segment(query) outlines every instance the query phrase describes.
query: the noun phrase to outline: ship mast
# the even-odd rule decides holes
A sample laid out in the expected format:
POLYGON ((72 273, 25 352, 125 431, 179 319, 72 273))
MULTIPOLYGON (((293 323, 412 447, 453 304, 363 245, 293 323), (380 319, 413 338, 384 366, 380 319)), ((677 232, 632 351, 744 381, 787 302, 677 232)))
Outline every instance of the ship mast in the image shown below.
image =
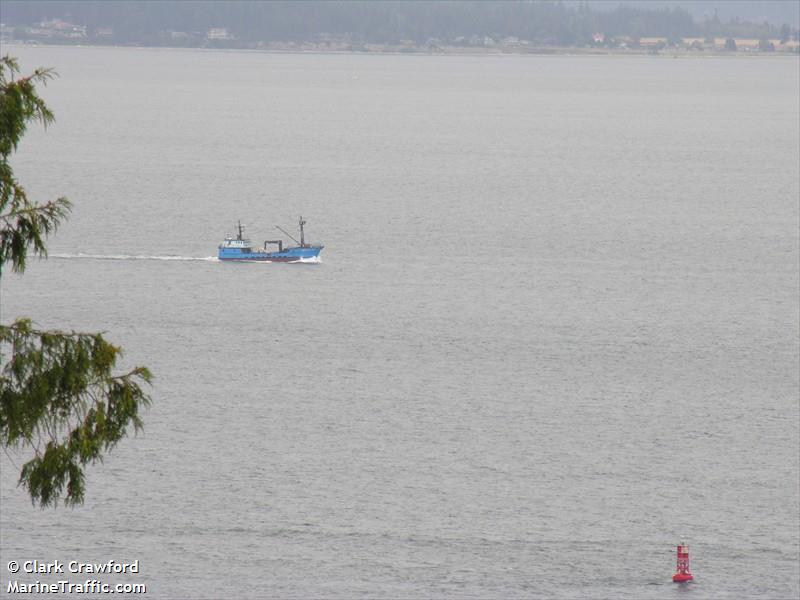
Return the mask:
POLYGON ((307 223, 303 219, 301 215, 299 219, 300 235, 300 245, 301 247, 305 247, 304 238, 304 225, 307 223))
POLYGON ((242 225, 240 221, 238 221, 237 225, 238 231, 237 240, 243 240, 243 231, 244 227, 242 225))

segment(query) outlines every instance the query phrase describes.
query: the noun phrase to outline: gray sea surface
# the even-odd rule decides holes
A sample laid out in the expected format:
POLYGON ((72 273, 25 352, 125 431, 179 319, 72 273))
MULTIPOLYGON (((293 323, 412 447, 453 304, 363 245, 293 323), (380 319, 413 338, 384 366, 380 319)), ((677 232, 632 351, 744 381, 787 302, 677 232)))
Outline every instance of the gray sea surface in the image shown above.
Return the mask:
POLYGON ((49 240, 50 259, 32 260, 25 274, 2 277, 2 322, 28 315, 40 326, 102 332, 126 351, 121 369, 144 363, 156 375, 144 433, 125 440, 98 465, 87 468, 87 502, 76 509, 39 510, 16 483, 27 453, 0 454, 0 583, 9 582, 111 580, 108 576, 9 574, 8 561, 140 562, 140 574, 115 575, 114 581, 147 584, 147 598, 797 598, 800 593, 799 326, 800 71, 797 57, 746 58, 334 55, 152 49, 6 46, 24 67, 54 66, 61 75, 42 91, 58 120, 47 131, 32 125, 12 162, 18 179, 38 202, 65 195, 76 205, 68 222, 49 240), (275 224, 293 231, 302 213, 308 238, 325 244, 320 265, 228 264, 215 261, 216 246, 240 218, 257 243, 280 236, 275 224), (695 583, 674 585, 675 545, 683 539, 691 546, 695 583))

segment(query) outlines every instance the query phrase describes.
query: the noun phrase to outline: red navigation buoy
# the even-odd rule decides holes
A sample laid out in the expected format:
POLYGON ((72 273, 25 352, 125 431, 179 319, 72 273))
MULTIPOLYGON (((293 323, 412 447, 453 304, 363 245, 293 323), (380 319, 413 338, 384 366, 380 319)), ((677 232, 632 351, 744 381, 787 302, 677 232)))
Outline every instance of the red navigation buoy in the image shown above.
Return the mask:
POLYGON ((684 544, 677 545, 677 571, 673 576, 673 582, 685 582, 693 580, 693 576, 690 571, 689 548, 684 544))

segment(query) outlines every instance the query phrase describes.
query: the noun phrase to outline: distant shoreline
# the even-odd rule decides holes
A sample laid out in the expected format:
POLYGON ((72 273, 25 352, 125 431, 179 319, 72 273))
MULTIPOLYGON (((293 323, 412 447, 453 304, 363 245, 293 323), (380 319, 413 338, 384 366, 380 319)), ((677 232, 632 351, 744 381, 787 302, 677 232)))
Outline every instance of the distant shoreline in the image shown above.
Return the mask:
POLYGON ((370 45, 360 48, 322 48, 315 44, 279 44, 256 48, 209 46, 179 46, 128 44, 110 44, 42 43, 38 41, 3 40, 3 46, 37 47, 48 48, 57 47, 80 48, 134 49, 151 50, 192 50, 278 54, 374 55, 437 56, 576 56, 616 57, 637 56, 660 58, 768 58, 787 57, 800 58, 800 54, 792 52, 762 52, 705 50, 701 51, 682 48, 666 48, 657 50, 625 48, 589 48, 548 46, 544 47, 508 48, 493 48, 446 46, 433 49, 418 47, 399 47, 386 45, 370 45))

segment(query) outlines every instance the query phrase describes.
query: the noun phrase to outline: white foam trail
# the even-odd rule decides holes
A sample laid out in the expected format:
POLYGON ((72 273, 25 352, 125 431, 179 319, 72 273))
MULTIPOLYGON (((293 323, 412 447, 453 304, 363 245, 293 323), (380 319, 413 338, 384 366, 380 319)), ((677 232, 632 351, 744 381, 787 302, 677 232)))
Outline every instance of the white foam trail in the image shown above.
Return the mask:
MULTIPOLYGON (((177 256, 171 255, 155 256, 157 255, 128 255, 122 254, 106 255, 79 253, 74 254, 60 253, 58 254, 48 254, 49 258, 69 260, 83 259, 90 260, 114 260, 123 261, 140 260, 163 261, 191 261, 220 262, 216 256, 200 257, 177 256)), ((299 258, 287 264, 296 264, 300 263, 309 264, 319 264, 322 262, 320 257, 299 258)), ((260 263, 273 264, 273 261, 255 260, 242 260, 237 262, 260 263)))
POLYGON ((295 263, 319 264, 322 262, 320 256, 316 256, 314 257, 310 257, 306 258, 302 257, 296 261, 292 261, 295 263))
POLYGON ((80 259, 103 260, 149 260, 172 261, 204 261, 215 262, 219 259, 213 256, 205 257, 197 257, 175 256, 167 255, 163 256, 141 255, 102 255, 78 253, 76 254, 49 254, 48 257, 58 259, 80 259))

